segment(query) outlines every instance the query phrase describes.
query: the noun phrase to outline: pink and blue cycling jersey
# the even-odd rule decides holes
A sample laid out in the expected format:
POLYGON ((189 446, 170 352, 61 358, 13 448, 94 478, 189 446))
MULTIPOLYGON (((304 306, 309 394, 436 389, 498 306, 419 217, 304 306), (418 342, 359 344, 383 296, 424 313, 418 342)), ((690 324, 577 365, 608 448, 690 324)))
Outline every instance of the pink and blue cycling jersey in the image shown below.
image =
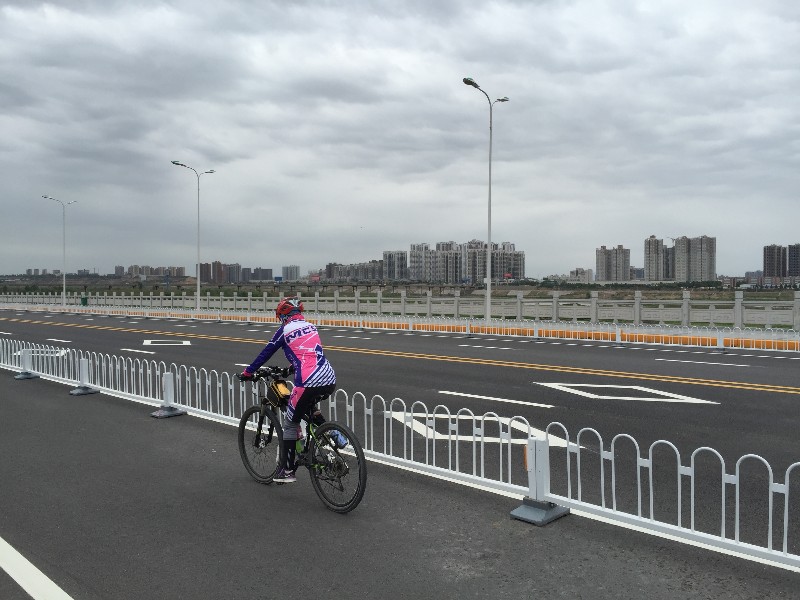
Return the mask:
POLYGON ((301 318, 296 318, 281 325, 267 344, 246 371, 252 373, 268 361, 279 348, 283 348, 286 357, 294 368, 294 385, 299 388, 318 387, 336 383, 335 373, 331 365, 324 355, 320 338, 316 327, 301 318))

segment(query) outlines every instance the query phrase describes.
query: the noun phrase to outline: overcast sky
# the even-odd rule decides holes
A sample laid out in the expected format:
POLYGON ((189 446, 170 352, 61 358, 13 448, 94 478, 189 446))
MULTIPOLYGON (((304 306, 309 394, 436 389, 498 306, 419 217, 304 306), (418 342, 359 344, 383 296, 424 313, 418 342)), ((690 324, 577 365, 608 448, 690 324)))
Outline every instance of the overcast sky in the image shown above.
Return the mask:
POLYGON ((42 194, 77 203, 67 207, 67 271, 85 268, 106 274, 117 265, 183 266, 193 275, 197 240, 197 180, 193 172, 170 164, 176 159, 207 173, 200 178, 201 259, 273 268, 296 263, 304 274, 329 262, 350 263, 382 258, 382 250, 408 250, 410 243, 487 239, 489 103, 481 92, 463 84, 465 75, 474 78, 492 99, 508 95, 511 101, 493 105, 492 241, 511 241, 526 254, 527 275, 536 277, 595 267, 595 248, 620 244, 631 249, 631 265, 642 266, 645 237, 716 236, 718 274, 736 275, 761 268, 763 245, 800 243, 800 3, 783 0, 569 0, 487 1, 454 0, 165 2, 93 0, 41 3, 29 1, 0 3, 0 273, 22 273, 28 268, 62 267, 62 208, 42 194))

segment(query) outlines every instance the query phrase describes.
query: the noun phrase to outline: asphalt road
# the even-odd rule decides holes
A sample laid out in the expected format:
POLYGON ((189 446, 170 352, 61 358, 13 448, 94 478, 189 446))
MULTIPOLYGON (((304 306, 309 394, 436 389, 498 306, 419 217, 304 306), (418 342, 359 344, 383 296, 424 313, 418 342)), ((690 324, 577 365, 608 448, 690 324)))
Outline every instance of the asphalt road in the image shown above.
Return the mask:
MULTIPOLYGON (((151 407, 101 395, 70 397, 69 387, 42 380, 16 381, 10 371, 0 371, 0 536, 73 599, 259 599, 309 595, 342 598, 525 598, 536 597, 609 599, 796 598, 800 575, 570 515, 542 529, 508 518, 517 501, 371 463, 366 497, 356 510, 345 517, 327 511, 316 498, 305 473, 291 486, 262 486, 249 479, 239 460, 233 428, 189 416, 161 420, 150 418, 151 407)), ((0 599, 17 600, 30 598, 13 579, 6 555, 0 555, 0 599)))
MULTIPOLYGON (((629 433, 646 449, 654 440, 669 439, 685 454, 701 446, 712 446, 731 462, 750 452, 764 457, 779 472, 800 458, 796 442, 796 406, 800 397, 800 354, 758 351, 730 351, 723 353, 707 349, 628 345, 598 342, 573 342, 363 330, 325 328, 320 333, 337 372, 338 385, 352 394, 358 390, 368 397, 377 394, 385 399, 402 398, 408 405, 419 400, 431 408, 441 403, 454 411, 467 407, 479 415, 490 410, 504 416, 520 415, 540 429, 554 421, 562 422, 574 436, 581 427, 595 428, 607 442, 618 433, 629 433)), ((232 324, 130 319, 0 311, 0 336, 33 342, 236 373, 252 360, 274 331, 274 327, 232 324)))

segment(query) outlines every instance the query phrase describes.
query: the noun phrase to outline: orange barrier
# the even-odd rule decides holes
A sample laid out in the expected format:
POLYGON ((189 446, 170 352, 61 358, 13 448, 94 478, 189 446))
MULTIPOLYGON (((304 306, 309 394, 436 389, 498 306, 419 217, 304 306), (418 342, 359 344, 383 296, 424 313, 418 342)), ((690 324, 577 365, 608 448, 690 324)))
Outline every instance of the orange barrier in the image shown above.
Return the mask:
POLYGON ((363 328, 384 329, 407 330, 409 329, 409 323, 395 322, 369 321, 363 321, 363 328))
POLYGON ((423 324, 421 323, 412 325, 412 331, 444 332, 453 333, 467 333, 467 325, 445 324, 423 324))

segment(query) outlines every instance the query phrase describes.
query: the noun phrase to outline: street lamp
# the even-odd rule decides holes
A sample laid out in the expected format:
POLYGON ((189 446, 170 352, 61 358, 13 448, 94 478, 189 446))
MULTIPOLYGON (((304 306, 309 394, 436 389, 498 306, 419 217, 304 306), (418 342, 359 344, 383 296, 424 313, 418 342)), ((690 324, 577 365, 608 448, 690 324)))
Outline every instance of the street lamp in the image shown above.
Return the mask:
POLYGON ((492 169, 492 138, 493 116, 493 105, 498 102, 505 102, 510 101, 508 97, 497 98, 493 102, 488 94, 471 78, 467 77, 462 80, 464 84, 475 88, 485 95, 489 104, 489 170, 488 193, 488 235, 486 257, 487 272, 486 277, 486 302, 485 315, 487 326, 490 324, 491 316, 491 210, 492 169))
POLYGON ((64 202, 55 198, 51 197, 47 195, 43 195, 42 198, 52 200, 58 202, 62 205, 62 254, 63 258, 62 279, 62 306, 66 307, 66 285, 65 281, 66 267, 66 206, 76 203, 77 201, 64 202))
POLYGON ((215 172, 214 170, 210 170, 200 173, 199 173, 193 168, 185 164, 178 161, 170 161, 175 165, 190 169, 194 172, 197 178, 197 255, 196 278, 197 282, 196 297, 196 311, 200 311, 200 229, 200 176, 203 174, 210 174, 215 172))

